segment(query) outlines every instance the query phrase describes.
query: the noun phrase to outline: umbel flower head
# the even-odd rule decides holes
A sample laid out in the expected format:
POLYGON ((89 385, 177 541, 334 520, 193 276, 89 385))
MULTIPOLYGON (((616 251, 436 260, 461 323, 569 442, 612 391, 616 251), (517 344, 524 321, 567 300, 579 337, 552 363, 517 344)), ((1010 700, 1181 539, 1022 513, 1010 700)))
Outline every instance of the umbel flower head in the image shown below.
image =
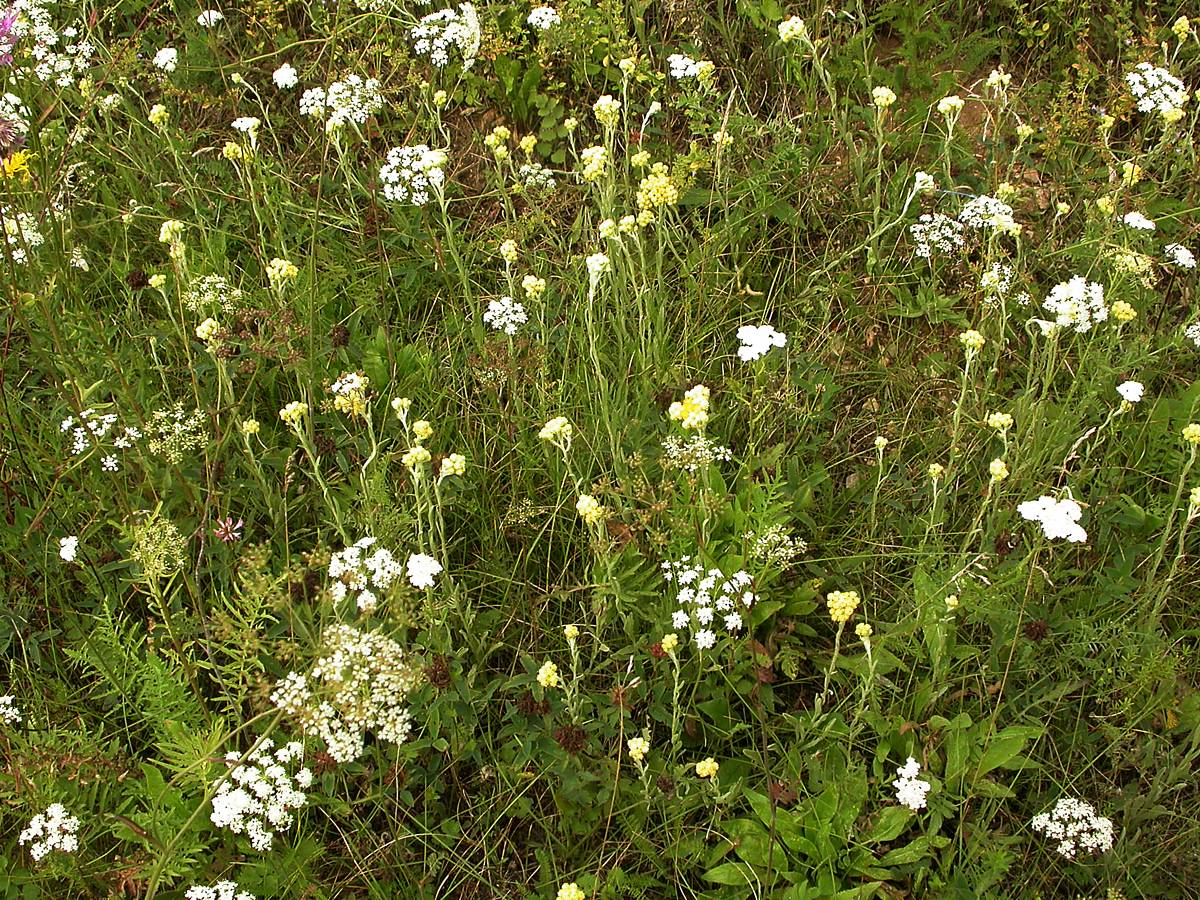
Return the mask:
POLYGON ((906 764, 897 770, 897 777, 893 784, 896 790, 896 801, 914 811, 918 811, 926 806, 926 796, 931 788, 930 782, 918 778, 920 767, 917 761, 911 756, 906 759, 906 764))
POLYGON ((1098 816, 1093 806, 1087 802, 1071 798, 1061 798, 1049 812, 1038 815, 1031 821, 1031 828, 1054 841, 1056 852, 1068 859, 1074 859, 1078 852, 1101 854, 1111 849, 1114 842, 1114 829, 1111 819, 1098 816))
POLYGON ((1041 525, 1045 536, 1052 540, 1064 538, 1070 542, 1082 542, 1087 540, 1086 531, 1078 524, 1083 509, 1072 499, 1058 500, 1052 497, 1044 495, 1035 500, 1027 501, 1018 506, 1018 512, 1025 520, 1037 522, 1041 525))

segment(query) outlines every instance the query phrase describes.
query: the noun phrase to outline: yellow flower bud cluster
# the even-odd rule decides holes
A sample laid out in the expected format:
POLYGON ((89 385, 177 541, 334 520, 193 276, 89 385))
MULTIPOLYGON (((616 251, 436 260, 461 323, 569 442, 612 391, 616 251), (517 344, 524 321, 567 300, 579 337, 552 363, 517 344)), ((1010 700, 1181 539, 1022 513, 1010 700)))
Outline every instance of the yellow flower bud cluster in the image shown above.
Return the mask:
POLYGON ((708 421, 708 413, 710 402, 710 391, 705 385, 699 384, 694 386, 685 393, 683 401, 672 402, 668 410, 668 415, 671 420, 680 422, 684 429, 693 430, 703 430, 708 421))
POLYGON ((663 207, 676 205, 679 200, 679 189, 672 179, 664 163, 656 163, 651 169, 650 173, 640 182, 636 198, 639 209, 659 209, 663 207))
POLYGON ((593 496, 589 494, 583 494, 577 499, 576 510, 587 526, 596 526, 603 522, 607 515, 607 509, 593 496))
POLYGON ((830 617, 835 624, 842 625, 848 621, 860 603, 860 595, 855 591, 835 591, 827 594, 826 602, 830 617))
POLYGON ((605 172, 609 159, 609 154, 605 147, 597 145, 586 148, 581 152, 580 157, 582 165, 582 172, 581 176, 584 181, 589 183, 597 181, 605 172))

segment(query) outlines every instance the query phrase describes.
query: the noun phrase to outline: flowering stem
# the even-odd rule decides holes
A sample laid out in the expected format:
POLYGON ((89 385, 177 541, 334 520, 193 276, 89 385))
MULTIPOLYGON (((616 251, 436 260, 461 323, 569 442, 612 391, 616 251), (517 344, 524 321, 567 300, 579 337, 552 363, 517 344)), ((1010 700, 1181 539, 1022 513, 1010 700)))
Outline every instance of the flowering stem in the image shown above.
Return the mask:
POLYGON ((828 696, 829 686, 832 673, 836 667, 840 651, 840 645, 846 622, 839 623, 835 639, 835 644, 829 667, 826 672, 823 686, 820 698, 824 699, 828 696))

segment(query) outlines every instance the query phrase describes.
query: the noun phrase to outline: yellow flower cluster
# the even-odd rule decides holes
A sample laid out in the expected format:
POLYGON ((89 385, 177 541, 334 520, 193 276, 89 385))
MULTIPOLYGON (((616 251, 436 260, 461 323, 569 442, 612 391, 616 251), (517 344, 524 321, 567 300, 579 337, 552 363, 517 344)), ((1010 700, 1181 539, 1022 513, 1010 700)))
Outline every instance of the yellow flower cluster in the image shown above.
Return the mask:
POLYGON ((998 458, 991 461, 989 465, 989 470, 991 477, 994 482, 999 482, 1008 478, 1010 473, 1006 463, 1003 459, 998 458))
POLYGON ((889 88, 885 86, 877 86, 872 91, 872 101, 875 106, 881 110, 885 110, 894 104, 897 99, 897 95, 889 88))
POLYGON ((507 143, 511 136, 511 131, 506 127, 502 125, 497 125, 484 139, 485 146, 492 151, 494 157, 498 162, 508 158, 509 154, 507 143))
POLYGON ((640 209, 656 209, 677 204, 679 200, 679 189, 672 179, 664 163, 655 163, 650 172, 640 183, 637 194, 637 204, 640 209))
POLYGON ((679 640, 677 633, 671 632, 664 636, 660 643, 663 653, 671 654, 678 648, 679 640))
POLYGON ((695 764, 695 770, 698 777, 703 778, 715 778, 719 770, 719 765, 714 758, 710 757, 695 764))
POLYGON ((298 268, 291 262, 282 258, 276 257, 268 263, 266 271, 271 287, 280 288, 286 283, 294 280, 298 275, 298 268))
POLYGON ((552 662, 545 662, 540 668, 536 676, 539 684, 544 688, 548 689, 558 687, 560 683, 560 679, 557 666, 552 662))
POLYGON ((650 748, 649 741, 642 737, 633 737, 628 740, 627 744, 627 748, 630 758, 639 763, 643 761, 650 748))
POLYGON ((826 601, 830 617, 835 624, 842 625, 848 621, 860 603, 860 595, 855 591, 835 591, 827 594, 826 601))
POLYGON ((567 624, 563 630, 564 636, 568 643, 574 643, 577 639, 580 633, 578 627, 573 624, 567 624))
POLYGON ((673 402, 668 409, 669 419, 680 422, 684 429, 695 430, 703 430, 708 421, 710 391, 704 384, 698 384, 687 391, 684 396, 684 400, 673 402))
POLYGON ((562 884, 556 896, 556 900, 586 900, 586 896, 576 883, 572 882, 570 883, 562 884))
POLYGON ((195 331, 196 337, 207 343, 213 340, 219 331, 220 327, 218 322, 213 317, 207 318, 196 327, 195 331))
POLYGON ((402 464, 412 472, 416 472, 418 466, 427 463, 431 460, 431 455, 427 449, 418 444, 405 452, 401 458, 402 464))
POLYGON ((589 494, 583 494, 577 499, 576 510, 587 526, 596 526, 604 520, 607 514, 607 509, 593 496, 589 494))
POLYGON ((1190 423, 1182 430, 1182 436, 1185 442, 1194 446, 1200 445, 1200 424, 1194 423, 1190 423))
POLYGON ((606 94, 599 98, 593 106, 593 111, 598 122, 606 128, 614 128, 619 120, 621 107, 621 103, 610 95, 606 94))
POLYGON ((1115 320, 1119 323, 1126 323, 1136 318, 1138 314, 1135 308, 1127 302, 1122 300, 1119 300, 1114 302, 1110 308, 1110 313, 1115 320))
POLYGON ((535 300, 542 296, 546 288, 546 281, 540 277, 530 274, 524 276, 522 280, 522 287, 528 300, 535 300))
POLYGON ((858 638, 864 642, 868 642, 873 635, 873 629, 871 625, 867 623, 861 623, 856 626, 855 633, 858 638))
POLYGON ((369 378, 364 374, 357 372, 350 372, 343 375, 333 382, 329 389, 334 396, 333 403, 335 409, 347 415, 354 416, 364 416, 367 408, 366 396, 369 385, 369 378))
POLYGON ((586 148, 581 152, 580 157, 583 167, 581 177, 586 182, 596 182, 604 173, 608 164, 609 154, 605 147, 596 145, 586 148))
POLYGON ((514 264, 518 261, 519 255, 519 250, 516 241, 509 239, 501 243, 499 247, 499 253, 504 262, 509 265, 514 264))
POLYGON ((778 24, 778 32, 781 43, 790 43, 803 38, 807 36, 807 29, 804 21, 796 16, 792 16, 778 24))
POLYGON ((1014 422, 1012 415, 1007 413, 999 412, 994 412, 987 415, 986 424, 990 427, 1002 433, 1007 431, 1013 426, 1014 422))
POLYGON ((299 429, 304 416, 308 414, 308 404, 298 401, 292 401, 280 410, 279 416, 284 423, 295 429, 299 429))
POLYGON ((439 472, 439 478, 444 478, 452 476, 464 476, 466 467, 466 458, 461 454, 455 453, 451 453, 442 460, 439 472))
POLYGON ((959 334, 959 340, 966 351, 968 355, 973 355, 983 348, 985 343, 985 339, 981 333, 974 329, 970 329, 959 334))
POLYGON ((927 471, 928 477, 934 480, 938 479, 944 474, 945 470, 944 466, 939 463, 935 462, 928 465, 927 471))

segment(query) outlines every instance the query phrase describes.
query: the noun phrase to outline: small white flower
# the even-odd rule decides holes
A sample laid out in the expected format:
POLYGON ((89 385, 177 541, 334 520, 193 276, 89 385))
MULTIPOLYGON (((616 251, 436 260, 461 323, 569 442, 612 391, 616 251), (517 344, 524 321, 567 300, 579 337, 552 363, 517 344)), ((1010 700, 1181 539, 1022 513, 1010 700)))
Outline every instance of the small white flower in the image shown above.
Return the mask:
POLYGON ((705 650, 714 646, 716 637, 714 632, 708 629, 704 629, 697 632, 695 636, 695 642, 698 649, 705 650))
POLYGON ((896 790, 896 798, 898 803, 914 811, 918 811, 926 807, 926 797, 931 788, 931 782, 919 779, 920 767, 917 761, 912 757, 908 757, 904 766, 897 770, 897 779, 892 782, 896 790))
POLYGON ((1018 507, 1018 512, 1025 520, 1039 522, 1046 537, 1052 540, 1064 538, 1070 542, 1075 543, 1087 541, 1086 531, 1077 524, 1082 514, 1082 508, 1072 499, 1060 500, 1044 495, 1035 500, 1023 502, 1018 507))
POLYGON ((1143 214, 1137 211, 1133 211, 1126 214, 1122 220, 1125 225, 1136 230, 1153 231, 1156 229, 1156 223, 1148 218, 1143 214))
POLYGON ((411 554, 406 566, 408 580, 412 586, 418 589, 425 589, 430 588, 434 585, 436 576, 443 572, 443 565, 432 557, 424 554, 411 554))
POLYGON ((62 560, 68 562, 72 562, 76 559, 79 540, 77 536, 72 535, 59 540, 59 555, 62 560))
POLYGON ((169 73, 175 71, 177 67, 178 55, 178 51, 173 48, 168 47, 158 50, 153 59, 153 64, 156 68, 169 73))
POLYGON ((297 85, 299 80, 297 71, 291 64, 285 63, 273 72, 272 78, 275 84, 280 90, 287 90, 293 88, 297 85))
POLYGON ((1144 386, 1140 382, 1134 381, 1125 381, 1117 387, 1118 394, 1127 402, 1131 404, 1137 403, 1142 399, 1144 392, 1144 386))
POLYGON ((223 14, 217 10, 204 10, 197 16, 196 23, 202 27, 210 28, 215 26, 225 18, 223 14))
POLYGON ((737 336, 742 345, 738 350, 738 357, 744 361, 754 361, 762 358, 774 347, 782 347, 786 345, 786 335, 775 330, 770 325, 751 326, 740 326, 737 332, 737 336))
POLYGON ((547 6, 541 6, 532 10, 527 19, 528 24, 537 31, 545 31, 557 25, 561 24, 561 18, 558 13, 553 7, 547 6))
POLYGON ((1165 245, 1164 251, 1166 255, 1168 264, 1172 265, 1177 268, 1191 270, 1196 268, 1197 263, 1195 255, 1186 247, 1176 243, 1165 245))

